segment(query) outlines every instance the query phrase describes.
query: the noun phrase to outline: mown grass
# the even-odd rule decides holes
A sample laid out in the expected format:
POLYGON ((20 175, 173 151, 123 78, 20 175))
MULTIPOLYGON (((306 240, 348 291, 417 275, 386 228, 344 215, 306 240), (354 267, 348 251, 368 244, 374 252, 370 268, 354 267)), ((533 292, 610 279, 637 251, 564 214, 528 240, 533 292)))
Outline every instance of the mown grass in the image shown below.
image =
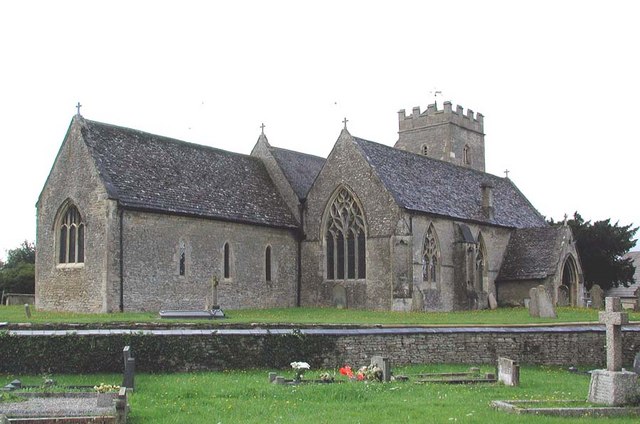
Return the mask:
MULTIPOLYGON (((464 311, 443 313, 421 312, 399 312, 325 308, 277 308, 275 309, 249 309, 225 311, 228 317, 223 320, 198 320, 214 326, 221 324, 279 323, 286 324, 320 324, 405 325, 497 325, 569 322, 598 322, 598 310, 584 308, 557 308, 558 318, 556 319, 530 317, 526 308, 500 308, 496 310, 464 311)), ((27 318, 23 306, 0 306, 0 322, 26 323, 94 323, 99 324, 129 322, 147 323, 152 322, 186 322, 190 320, 160 320, 158 313, 126 313, 92 314, 65 313, 40 311, 32 309, 31 318, 27 318)), ((640 321, 640 312, 630 312, 630 320, 640 321)))
MULTIPOLYGON (((431 423, 496 423, 500 422, 519 423, 637 423, 638 417, 616 418, 563 418, 540 416, 518 416, 495 410, 488 404, 493 400, 583 400, 588 395, 589 375, 570 373, 560 368, 524 366, 521 370, 521 386, 507 387, 499 384, 451 385, 434 383, 418 384, 414 382, 366 383, 305 384, 294 386, 280 386, 267 383, 267 370, 165 374, 141 374, 136 376, 136 390, 130 398, 131 409, 129 422, 133 424, 154 423, 162 424, 181 423, 400 423, 410 422, 431 423)), ((120 375, 52 376, 61 384, 81 384, 118 383, 120 375)), ((430 365, 395 368, 394 373, 407 375, 430 372, 455 372, 467 370, 467 366, 430 365)), ((29 384, 38 384, 41 378, 34 376, 22 379, 29 384)), ((307 379, 317 378, 321 370, 307 373, 307 379)), ((281 374, 292 378, 292 370, 283 370, 281 374)), ((492 372, 493 368, 481 367, 481 372, 492 372)), ((6 375, 7 382, 16 377, 6 375)))

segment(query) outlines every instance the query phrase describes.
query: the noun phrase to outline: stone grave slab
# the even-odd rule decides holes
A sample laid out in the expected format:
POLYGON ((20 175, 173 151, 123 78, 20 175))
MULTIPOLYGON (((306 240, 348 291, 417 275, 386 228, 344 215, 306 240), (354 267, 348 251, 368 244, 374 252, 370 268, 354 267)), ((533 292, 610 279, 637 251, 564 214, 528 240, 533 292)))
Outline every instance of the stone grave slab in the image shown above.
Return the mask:
POLYGON ((536 294, 539 317, 546 318, 557 318, 557 315, 551 299, 544 285, 539 285, 536 289, 535 295, 536 294))
POLYGON ((529 290, 529 313, 531 317, 538 317, 540 316, 539 311, 539 305, 538 300, 537 287, 534 287, 529 290))
POLYGON ((373 356, 371 359, 371 364, 376 366, 382 370, 382 382, 389 382, 391 379, 391 367, 389 358, 384 357, 380 356, 373 356))
POLYGON ((489 293, 488 296, 488 300, 489 308, 493 310, 497 309, 498 305, 494 294, 493 293, 489 293))
POLYGON ((498 378, 498 381, 508 386, 519 386, 519 380, 520 372, 519 364, 515 361, 507 358, 500 357, 498 360, 498 370, 497 374, 498 378))
POLYGON ((596 284, 594 284, 589 292, 590 293, 591 303, 591 307, 597 309, 601 309, 603 306, 603 295, 604 293, 600 286, 596 284))

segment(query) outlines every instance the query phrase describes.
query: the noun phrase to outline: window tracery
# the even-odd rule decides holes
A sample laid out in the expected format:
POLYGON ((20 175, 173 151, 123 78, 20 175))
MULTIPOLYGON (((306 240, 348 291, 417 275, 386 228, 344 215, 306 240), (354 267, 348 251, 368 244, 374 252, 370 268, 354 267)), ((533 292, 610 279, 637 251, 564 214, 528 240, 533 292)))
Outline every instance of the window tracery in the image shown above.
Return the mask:
POLYGON ((439 279, 439 257, 440 255, 439 248, 433 225, 432 223, 428 229, 424 239, 423 246, 422 264, 423 268, 423 281, 432 284, 436 284, 439 279))
POLYGON ((59 249, 58 262, 61 264, 84 263, 84 240, 85 226, 81 216, 78 210, 75 206, 71 205, 68 208, 60 224, 59 231, 59 249))
POLYGON ((343 187, 335 197, 328 211, 328 216, 325 234, 326 254, 326 276, 328 280, 340 279, 366 279, 366 242, 364 216, 354 197, 343 187))

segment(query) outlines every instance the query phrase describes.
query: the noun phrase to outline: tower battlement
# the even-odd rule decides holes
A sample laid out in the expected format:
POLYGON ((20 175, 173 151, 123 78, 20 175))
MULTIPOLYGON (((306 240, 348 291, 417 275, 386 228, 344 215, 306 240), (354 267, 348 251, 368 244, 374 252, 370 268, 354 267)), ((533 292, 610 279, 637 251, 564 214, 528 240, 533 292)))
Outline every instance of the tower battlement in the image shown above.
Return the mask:
POLYGON ((458 104, 453 111, 452 104, 449 100, 443 103, 443 109, 438 110, 436 103, 428 105, 426 110, 422 112, 419 106, 414 107, 411 114, 407 116, 406 112, 403 108, 398 112, 399 128, 399 132, 448 123, 454 124, 475 132, 483 133, 483 124, 484 116, 480 113, 474 113, 472 109, 467 109, 465 114, 464 108, 458 104))
POLYGON ((465 109, 458 104, 454 110, 450 101, 445 101, 443 105, 443 109, 439 110, 436 103, 428 105, 426 110, 422 111, 419 106, 413 108, 412 112, 409 116, 404 109, 398 112, 399 128, 399 138, 395 145, 396 148, 450 162, 454 164, 479 170, 484 172, 485 168, 484 127, 484 116, 469 109, 465 109))

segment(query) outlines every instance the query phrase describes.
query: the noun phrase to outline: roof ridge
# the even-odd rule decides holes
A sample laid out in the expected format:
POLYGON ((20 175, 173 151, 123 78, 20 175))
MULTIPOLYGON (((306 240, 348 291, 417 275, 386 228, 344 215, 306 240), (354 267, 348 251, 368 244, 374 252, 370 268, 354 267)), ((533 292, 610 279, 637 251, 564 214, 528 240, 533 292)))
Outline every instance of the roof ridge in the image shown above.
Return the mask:
POLYGON ((326 161, 326 158, 308 153, 302 152, 295 150, 277 147, 275 146, 270 146, 269 149, 272 150, 277 150, 289 152, 307 156, 314 158, 320 159, 326 161))
MULTIPOLYGON (((206 149, 219 152, 255 159, 255 157, 248 154, 230 151, 212 146, 183 140, 150 132, 128 127, 91 120, 84 118, 85 123, 122 130, 138 133, 143 135, 152 136, 162 140, 162 142, 168 142, 190 146, 197 149, 206 149)), ((88 125, 87 129, 91 129, 88 125)))

